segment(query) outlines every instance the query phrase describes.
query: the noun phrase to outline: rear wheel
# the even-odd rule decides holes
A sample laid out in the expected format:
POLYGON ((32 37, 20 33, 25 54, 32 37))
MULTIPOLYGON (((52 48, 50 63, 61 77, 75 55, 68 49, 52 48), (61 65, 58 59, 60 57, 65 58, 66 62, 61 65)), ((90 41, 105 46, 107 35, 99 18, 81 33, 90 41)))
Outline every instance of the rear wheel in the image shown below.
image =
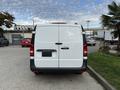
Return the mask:
POLYGON ((74 73, 76 74, 80 74, 80 75, 84 72, 79 71, 79 72, 74 73))
POLYGON ((35 75, 40 75, 40 72, 34 72, 35 75))
POLYGON ((96 44, 93 44, 94 47, 96 44))
POLYGON ((23 44, 22 47, 25 47, 23 44))
POLYGON ((9 43, 7 43, 6 46, 9 46, 9 43))

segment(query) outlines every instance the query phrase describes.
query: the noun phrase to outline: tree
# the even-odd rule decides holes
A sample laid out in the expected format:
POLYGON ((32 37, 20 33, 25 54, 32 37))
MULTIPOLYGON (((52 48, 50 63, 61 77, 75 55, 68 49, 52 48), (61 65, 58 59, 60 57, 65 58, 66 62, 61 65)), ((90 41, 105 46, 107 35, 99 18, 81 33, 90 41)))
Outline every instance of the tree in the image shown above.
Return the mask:
POLYGON ((112 3, 108 5, 108 9, 109 11, 107 15, 103 14, 101 17, 102 24, 103 26, 108 28, 109 29, 113 29, 115 30, 111 33, 115 36, 113 37, 116 38, 118 37, 118 43, 117 47, 120 52, 120 21, 119 23, 120 19, 120 4, 117 4, 117 3, 113 1, 112 3))
POLYGON ((3 36, 3 32, 4 32, 2 28, 2 26, 4 26, 8 28, 12 27, 13 22, 15 18, 10 14, 7 12, 0 12, 0 36, 3 36))

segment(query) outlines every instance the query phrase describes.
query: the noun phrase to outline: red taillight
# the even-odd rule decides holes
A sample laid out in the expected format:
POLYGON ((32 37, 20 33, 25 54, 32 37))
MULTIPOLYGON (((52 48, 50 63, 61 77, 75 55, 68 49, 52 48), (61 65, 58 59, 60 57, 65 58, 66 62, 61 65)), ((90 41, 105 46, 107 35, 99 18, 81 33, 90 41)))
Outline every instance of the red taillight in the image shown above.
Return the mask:
POLYGON ((84 43, 83 48, 83 56, 87 56, 88 52, 87 45, 87 43, 84 43))
POLYGON ((30 56, 34 56, 34 45, 31 45, 30 48, 30 56))

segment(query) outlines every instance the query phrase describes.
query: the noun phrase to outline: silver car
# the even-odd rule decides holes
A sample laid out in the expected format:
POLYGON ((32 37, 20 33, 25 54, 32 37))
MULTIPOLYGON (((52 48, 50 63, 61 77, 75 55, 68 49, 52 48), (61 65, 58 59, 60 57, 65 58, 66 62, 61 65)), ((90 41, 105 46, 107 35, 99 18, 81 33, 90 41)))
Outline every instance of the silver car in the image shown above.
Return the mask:
POLYGON ((95 39, 91 38, 87 38, 87 44, 90 45, 95 46, 96 44, 96 43, 95 39))

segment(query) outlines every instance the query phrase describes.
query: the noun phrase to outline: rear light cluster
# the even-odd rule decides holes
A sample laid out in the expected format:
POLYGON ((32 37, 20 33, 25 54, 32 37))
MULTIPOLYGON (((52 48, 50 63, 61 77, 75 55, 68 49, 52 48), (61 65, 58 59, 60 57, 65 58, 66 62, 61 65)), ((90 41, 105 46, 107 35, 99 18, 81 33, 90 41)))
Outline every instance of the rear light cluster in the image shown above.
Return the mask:
POLYGON ((34 56, 34 45, 31 45, 30 48, 30 56, 34 56))
POLYGON ((87 57, 88 53, 87 43, 84 43, 83 48, 83 56, 86 57, 87 57))

